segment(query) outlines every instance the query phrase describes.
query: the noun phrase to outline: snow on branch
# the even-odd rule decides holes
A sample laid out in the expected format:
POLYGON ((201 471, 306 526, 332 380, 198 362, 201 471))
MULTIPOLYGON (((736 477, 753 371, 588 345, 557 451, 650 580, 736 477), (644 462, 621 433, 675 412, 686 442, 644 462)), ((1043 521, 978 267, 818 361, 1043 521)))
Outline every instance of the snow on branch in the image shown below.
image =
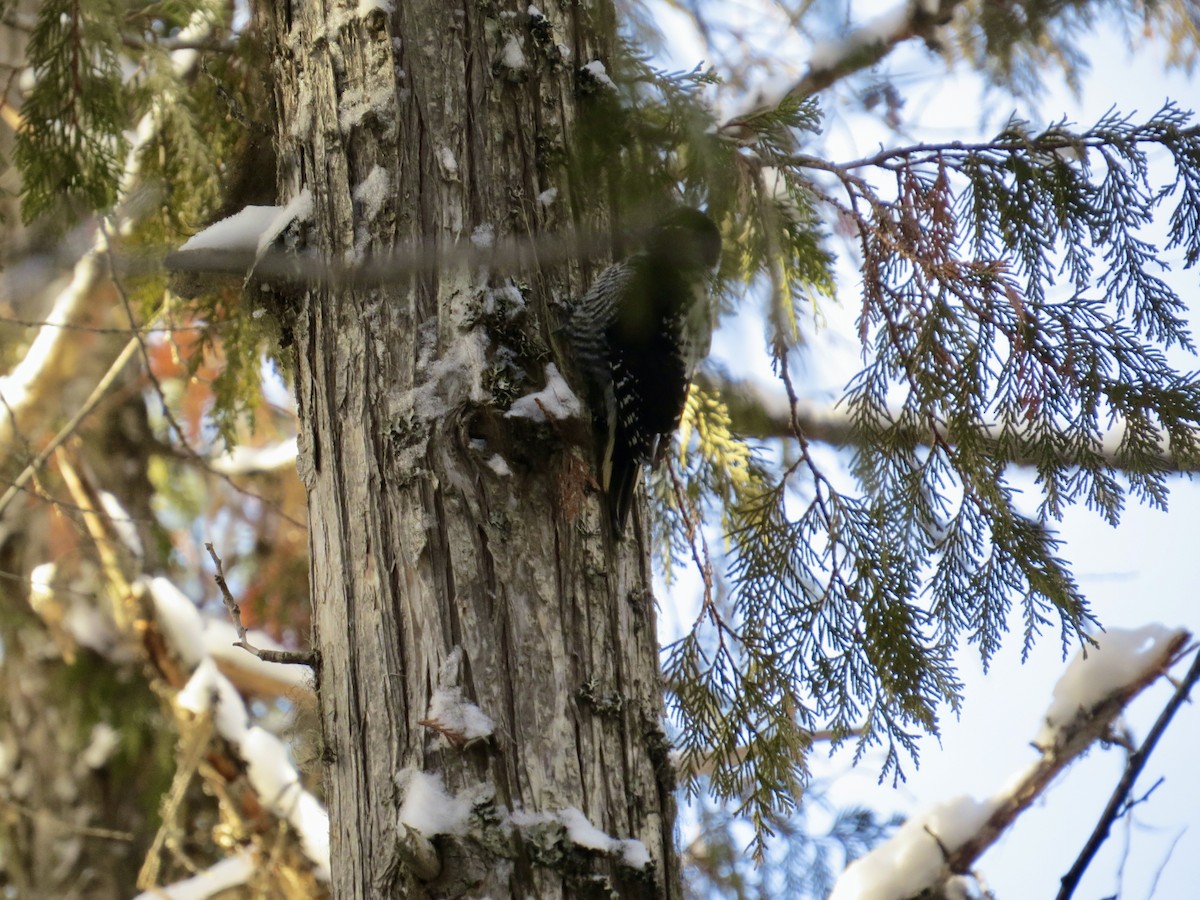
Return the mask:
MULTIPOLYGON (((256 253, 265 238, 271 231, 276 236, 282 231, 282 227, 276 228, 283 206, 247 206, 238 212, 205 228, 191 237, 177 251, 181 253, 212 249, 256 253)), ((283 222, 283 228, 289 223, 283 222)))
POLYGON ((295 467, 298 453, 297 437, 293 436, 284 440, 261 447, 253 447, 242 444, 237 445, 224 454, 211 460, 209 466, 215 472, 226 475, 245 475, 266 472, 295 467))
POLYGON ((1129 797, 1135 783, 1154 749, 1175 715, 1185 702, 1190 702, 1190 692, 1200 680, 1200 652, 1195 652, 1191 667, 1154 723, 1144 741, 1128 758, 1125 771, 1113 792, 1090 837, 1069 871, 1062 878, 1058 900, 1069 900, 1083 875, 1096 853, 1107 838, 1113 824, 1132 806, 1129 797))
POLYGON ((1132 686, 1142 684, 1148 676, 1156 677, 1182 644, 1187 633, 1155 623, 1136 629, 1111 629, 1098 638, 1096 647, 1080 649, 1054 687, 1051 703, 1044 716, 1043 725, 1033 744, 1044 752, 1050 752, 1069 739, 1080 718, 1101 707, 1105 701, 1132 686))
POLYGON ((249 206, 193 235, 176 251, 168 256, 167 267, 180 271, 230 271, 250 277, 260 262, 269 256, 276 241, 291 224, 308 220, 312 214, 312 194, 306 187, 285 206, 249 206))
POLYGON ((65 660, 69 663, 74 661, 77 647, 86 647, 107 659, 115 661, 126 661, 129 648, 121 641, 111 618, 103 614, 95 605, 91 598, 69 589, 65 589, 56 582, 56 565, 53 561, 36 565, 30 572, 28 600, 31 608, 43 621, 65 660))
MULTIPOLYGON (((962 795, 911 818, 891 839, 849 865, 836 884, 830 900, 902 900, 939 887, 946 896, 970 873, 977 860, 1076 758, 1111 731, 1112 723, 1139 693, 1167 672, 1191 636, 1186 630, 1150 625, 1134 630, 1113 629, 1097 637, 1095 646, 1081 648, 1058 682, 1035 744, 1042 756, 1001 791, 982 802, 962 795)), ((1196 682, 1190 674, 1185 690, 1196 682)), ((1200 678, 1200 666, 1192 667, 1200 678)))
POLYGON ((172 884, 153 888, 137 895, 133 900, 204 900, 245 884, 253 877, 258 865, 254 855, 244 850, 222 860, 193 876, 172 884))
MULTIPOLYGON (((207 658, 212 658, 224 675, 240 687, 261 695, 279 696, 308 705, 314 704, 309 674, 302 668, 264 661, 253 653, 236 646, 241 638, 235 626, 227 620, 203 616, 196 607, 169 579, 158 576, 149 581, 155 602, 159 625, 182 661, 191 669, 207 658)), ((280 653, 289 652, 263 631, 252 630, 246 633, 256 646, 280 653)))
POLYGON ((80 323, 87 314, 89 306, 87 301, 98 279, 99 263, 94 252, 88 252, 76 265, 70 282, 58 294, 39 331, 20 362, 8 373, 0 378, 0 446, 13 447, 19 445, 12 439, 29 413, 41 416, 45 410, 40 400, 54 389, 48 376, 61 356, 65 342, 72 339, 68 325, 80 323))
POLYGON ((213 711, 218 732, 239 754, 246 766, 247 779, 265 808, 274 815, 287 821, 299 835, 300 843, 318 878, 328 882, 330 871, 328 814, 318 799, 302 787, 299 774, 290 761, 286 745, 277 737, 259 726, 250 726, 247 712, 236 689, 218 670, 214 661, 208 657, 197 667, 188 683, 175 699, 179 708, 197 715, 213 711))
POLYGON ((890 839, 865 856, 850 864, 836 884, 829 900, 904 900, 947 880, 945 858, 965 842, 966 837, 980 831, 994 811, 994 803, 986 801, 978 801, 966 796, 959 796, 938 804, 908 819, 890 839))
MULTIPOLYGON (((204 620, 194 603, 166 578, 156 577, 142 582, 153 602, 157 620, 165 636, 182 663, 191 670, 190 677, 174 699, 178 708, 195 715, 212 714, 217 732, 235 751, 245 765, 247 780, 265 809, 288 822, 298 834, 300 843, 318 878, 328 880, 330 872, 328 815, 320 801, 302 787, 299 774, 290 761, 287 747, 278 737, 259 726, 252 725, 238 689, 219 669, 217 661, 209 649, 204 620)), ((276 666, 272 668, 288 671, 289 667, 276 666)), ((242 653, 249 660, 252 654, 242 653)))

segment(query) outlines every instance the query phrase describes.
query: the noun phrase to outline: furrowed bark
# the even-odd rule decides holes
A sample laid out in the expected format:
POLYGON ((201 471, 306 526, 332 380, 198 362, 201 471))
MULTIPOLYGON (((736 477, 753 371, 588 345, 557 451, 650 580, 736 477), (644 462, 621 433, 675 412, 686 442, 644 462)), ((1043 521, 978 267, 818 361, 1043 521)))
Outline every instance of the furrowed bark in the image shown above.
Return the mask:
MULTIPOLYGON (((312 586, 335 896, 679 896, 672 783, 662 726, 662 691, 645 539, 611 543, 589 478, 590 454, 560 426, 504 417, 512 398, 541 388, 550 340, 549 304, 577 295, 585 282, 578 265, 508 273, 454 263, 378 289, 314 285, 288 303, 280 319, 292 335, 302 432, 300 470, 309 494, 312 586), (412 836, 399 816, 418 772, 439 774, 448 794, 473 806, 461 833, 412 836), (431 695, 452 682, 495 723, 492 736, 472 742, 430 714, 431 695), (642 840, 654 863, 644 869, 613 853, 577 845, 566 834, 559 814, 572 806, 611 838, 642 840), (460 665, 445 665, 456 647, 462 649, 460 665)), ((313 213, 302 243, 333 261, 388 248, 524 237, 603 222, 602 207, 571 215, 579 200, 554 151, 570 155, 578 66, 609 53, 614 12, 603 2, 547 8, 546 24, 536 23, 524 4, 413 2, 334 9, 277 0, 265 12, 273 36, 283 202, 310 190, 313 213), (363 186, 387 180, 383 199, 363 186), (549 187, 559 192, 552 204, 537 201, 549 187), (528 65, 514 68, 513 40, 528 65)))

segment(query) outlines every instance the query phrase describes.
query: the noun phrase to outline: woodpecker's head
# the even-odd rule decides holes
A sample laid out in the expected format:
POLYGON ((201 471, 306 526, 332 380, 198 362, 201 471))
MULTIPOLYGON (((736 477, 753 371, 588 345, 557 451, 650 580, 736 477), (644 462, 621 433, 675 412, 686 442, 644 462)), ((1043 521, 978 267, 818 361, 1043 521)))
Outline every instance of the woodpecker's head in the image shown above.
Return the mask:
POLYGON ((682 271, 709 271, 719 262, 721 248, 721 238, 717 227, 709 217, 695 208, 681 207, 659 221, 651 232, 647 249, 650 254, 669 263, 682 271))

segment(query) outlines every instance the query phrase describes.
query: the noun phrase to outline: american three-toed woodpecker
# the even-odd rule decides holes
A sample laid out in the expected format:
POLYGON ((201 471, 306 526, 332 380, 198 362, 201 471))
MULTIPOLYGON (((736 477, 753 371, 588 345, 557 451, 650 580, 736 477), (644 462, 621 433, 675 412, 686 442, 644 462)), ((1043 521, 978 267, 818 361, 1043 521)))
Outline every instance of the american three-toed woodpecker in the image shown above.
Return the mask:
POLYGON ((572 310, 565 327, 574 368, 582 384, 591 413, 597 445, 598 473, 615 534, 623 535, 643 465, 660 458, 680 422, 690 382, 697 365, 708 353, 717 310, 706 284, 720 254, 721 241, 717 226, 704 214, 694 208, 678 208, 651 230, 644 250, 606 268, 572 310))

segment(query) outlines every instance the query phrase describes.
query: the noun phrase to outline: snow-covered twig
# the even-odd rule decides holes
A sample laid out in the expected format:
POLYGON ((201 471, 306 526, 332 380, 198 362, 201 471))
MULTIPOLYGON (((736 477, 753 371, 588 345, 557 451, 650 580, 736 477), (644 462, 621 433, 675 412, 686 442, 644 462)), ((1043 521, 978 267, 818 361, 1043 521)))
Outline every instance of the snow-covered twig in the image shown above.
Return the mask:
POLYGON ((1165 673, 1191 635, 1185 631, 1156 625, 1130 631, 1114 629, 1098 637, 1099 647, 1080 650, 1056 686, 1055 699, 1047 713, 1047 724, 1034 742, 1044 750, 1040 759, 1004 794, 999 796, 996 810, 979 831, 951 854, 948 862, 951 872, 968 872, 978 858, 1048 786, 1066 768, 1090 746, 1109 732, 1113 722, 1136 696, 1165 673))
POLYGON ((298 454, 298 439, 294 436, 272 444, 260 447, 252 447, 242 444, 237 445, 224 454, 209 460, 208 468, 217 473, 231 476, 270 472, 287 468, 295 468, 298 454))
POLYGON ((255 855, 247 851, 243 851, 221 860, 204 870, 186 879, 169 885, 154 887, 138 895, 133 900, 203 900, 244 884, 250 880, 257 868, 255 855))
MULTIPOLYGON (((224 771, 245 772, 252 809, 267 810, 293 827, 318 879, 329 879, 328 816, 318 800, 305 790, 281 740, 258 726, 252 726, 238 690, 218 666, 219 653, 210 646, 218 640, 228 645, 232 628, 213 636, 196 606, 165 577, 140 578, 131 584, 112 548, 112 542, 93 501, 93 490, 64 454, 58 464, 100 556, 114 619, 127 639, 136 633, 165 687, 177 690, 176 706, 198 716, 212 714, 212 726, 233 752, 214 751, 226 758, 224 771), (153 602, 153 615, 149 615, 136 598, 147 594, 153 602)), ((209 752, 211 731, 192 728, 191 735, 199 751, 209 752)), ((198 766, 185 760, 179 768, 183 785, 198 766)), ((225 777, 212 770, 213 787, 219 793, 225 789, 225 777)), ((148 861, 147 884, 153 884, 153 863, 148 861)), ((268 666, 248 654, 240 654, 256 666, 268 666)), ((268 667, 279 673, 300 671, 278 666, 268 667)))
POLYGON ((3 399, 3 407, 0 411, 0 445, 12 446, 14 434, 19 432, 21 422, 27 412, 41 412, 43 408, 38 400, 50 391, 45 378, 60 357, 65 342, 71 339, 68 326, 77 323, 88 311, 87 301, 98 278, 98 267, 95 255, 88 253, 75 267, 72 279, 58 294, 38 333, 21 360, 10 372, 0 377, 0 395, 3 399))
POLYGON ((940 885, 947 885, 970 872, 979 858, 1076 758, 1111 731, 1113 721, 1138 694, 1164 674, 1191 636, 1186 630, 1153 625, 1133 630, 1113 629, 1098 637, 1095 647, 1081 649, 1055 687, 1054 697, 1035 743, 1042 755, 998 794, 982 801, 961 795, 911 818, 891 839, 848 866, 838 881, 830 900, 903 900, 940 885))
POLYGON ((175 699, 178 708, 197 716, 211 715, 215 731, 235 752, 259 806, 278 818, 286 820, 297 833, 301 847, 321 880, 328 880, 330 870, 328 816, 320 802, 301 785, 299 774, 289 760, 287 748, 279 738, 257 725, 251 725, 247 711, 236 687, 219 670, 215 659, 205 646, 203 620, 195 605, 165 578, 157 577, 142 582, 153 601, 157 619, 164 634, 181 661, 191 671, 175 699))

